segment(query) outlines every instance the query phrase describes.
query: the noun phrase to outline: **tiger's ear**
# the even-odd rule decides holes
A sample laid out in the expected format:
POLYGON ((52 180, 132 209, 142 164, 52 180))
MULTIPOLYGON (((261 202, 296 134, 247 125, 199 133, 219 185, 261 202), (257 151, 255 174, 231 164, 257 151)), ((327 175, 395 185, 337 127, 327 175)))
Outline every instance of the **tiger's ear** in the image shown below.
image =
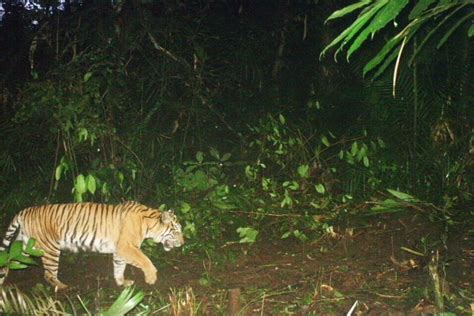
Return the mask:
POLYGON ((173 221, 174 217, 174 215, 173 211, 169 210, 170 211, 162 212, 161 219, 164 224, 168 224, 173 221))

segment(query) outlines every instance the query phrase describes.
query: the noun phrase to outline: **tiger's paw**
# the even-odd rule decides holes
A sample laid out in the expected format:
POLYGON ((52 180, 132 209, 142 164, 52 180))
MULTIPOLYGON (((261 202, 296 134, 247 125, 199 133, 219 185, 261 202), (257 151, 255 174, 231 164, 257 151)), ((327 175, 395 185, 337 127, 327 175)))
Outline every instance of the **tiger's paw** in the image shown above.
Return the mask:
POLYGON ((59 281, 58 280, 54 286, 54 288, 55 292, 67 290, 65 289, 68 289, 68 285, 65 284, 59 281))
POLYGON ((133 280, 125 279, 123 282, 122 286, 124 287, 128 287, 133 285, 134 283, 134 281, 133 280))
POLYGON ((145 281, 147 284, 151 284, 151 285, 156 283, 157 279, 157 274, 156 272, 145 276, 145 281))

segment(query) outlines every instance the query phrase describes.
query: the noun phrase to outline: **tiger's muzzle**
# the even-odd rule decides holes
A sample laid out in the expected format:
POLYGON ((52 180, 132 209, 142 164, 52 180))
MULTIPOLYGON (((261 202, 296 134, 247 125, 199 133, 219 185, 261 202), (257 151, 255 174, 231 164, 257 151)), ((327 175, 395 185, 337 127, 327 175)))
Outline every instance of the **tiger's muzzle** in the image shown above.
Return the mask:
POLYGON ((170 251, 171 249, 179 247, 183 245, 184 243, 184 239, 182 235, 178 236, 173 237, 175 238, 169 238, 162 241, 163 246, 165 251, 170 251))

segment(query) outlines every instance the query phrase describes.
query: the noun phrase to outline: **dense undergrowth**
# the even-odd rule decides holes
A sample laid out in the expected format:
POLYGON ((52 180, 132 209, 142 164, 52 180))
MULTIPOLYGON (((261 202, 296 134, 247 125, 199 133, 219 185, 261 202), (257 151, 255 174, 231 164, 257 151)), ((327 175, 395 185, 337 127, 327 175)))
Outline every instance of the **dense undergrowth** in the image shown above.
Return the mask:
POLYGON ((170 0, 159 4, 142 4, 127 2, 115 7, 92 5, 79 8, 72 13, 43 16, 40 29, 32 27, 26 14, 19 25, 4 24, 3 35, 13 31, 22 34, 22 45, 9 61, 2 59, 2 100, 0 166, 0 195, 4 222, 20 209, 34 204, 79 201, 116 203, 125 200, 137 200, 156 207, 164 204, 178 211, 188 241, 184 251, 210 252, 228 242, 253 243, 263 235, 278 239, 291 238, 305 242, 323 234, 331 234, 335 223, 349 223, 351 219, 370 214, 405 211, 418 212, 448 232, 473 218, 473 141, 472 70, 460 67, 474 52, 461 38, 454 39, 466 47, 462 51, 450 46, 442 53, 422 56, 432 63, 416 65, 417 79, 407 66, 400 79, 400 97, 394 99, 387 91, 391 89, 389 75, 372 84, 359 78, 359 67, 318 62, 317 57, 325 42, 320 29, 324 20, 317 6, 295 6, 288 17, 284 6, 261 7, 257 4, 240 14, 235 3, 223 1, 208 5, 197 3, 180 6, 170 0), (300 20, 311 15, 305 39, 301 39, 300 20), (269 10, 275 15, 264 23, 257 18, 269 10), (284 33, 267 34, 274 28, 284 33))

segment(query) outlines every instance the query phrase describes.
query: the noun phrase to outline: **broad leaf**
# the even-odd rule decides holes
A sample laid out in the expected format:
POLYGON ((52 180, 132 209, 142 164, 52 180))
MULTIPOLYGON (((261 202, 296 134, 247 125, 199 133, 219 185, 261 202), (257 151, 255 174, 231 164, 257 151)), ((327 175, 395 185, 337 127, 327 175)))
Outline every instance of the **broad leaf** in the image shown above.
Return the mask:
POLYGON ((419 200, 410 195, 406 193, 391 189, 387 189, 388 192, 399 199, 404 201, 407 202, 419 202, 419 200))
POLYGON ((21 255, 23 251, 23 243, 20 241, 18 240, 13 242, 10 248, 9 255, 10 253, 10 258, 15 258, 21 256, 21 255))
POLYGON ((364 0, 362 1, 361 1, 345 7, 332 13, 326 20, 325 23, 333 19, 339 18, 351 13, 356 10, 365 6, 373 2, 373 0, 364 0))
POLYGON ((15 261, 17 261, 22 264, 31 265, 38 265, 38 263, 33 258, 22 254, 21 256, 15 257, 15 261))
POLYGON ((251 227, 239 227, 236 231, 240 234, 238 235, 242 238, 239 241, 239 243, 254 243, 258 234, 258 231, 251 227))
POLYGON ((24 252, 30 255, 35 257, 39 257, 44 255, 44 251, 40 249, 37 249, 34 247, 36 243, 36 241, 34 238, 30 238, 27 243, 26 248, 25 246, 24 252))
MULTIPOLYGON (((383 62, 388 54, 392 52, 393 55, 393 50, 403 39, 404 38, 398 35, 394 37, 388 42, 385 45, 376 56, 372 59, 364 66, 363 73, 364 76, 369 72, 376 67, 382 62, 383 62)), ((398 53, 397 49, 395 56, 396 57, 398 53)))
POLYGON ((64 165, 60 164, 56 167, 55 174, 55 180, 58 181, 60 180, 62 172, 63 166, 64 165))
POLYGON ((87 189, 86 183, 84 175, 80 174, 76 177, 76 179, 75 186, 74 186, 77 193, 82 195, 82 194, 86 193, 87 189))
POLYGON ((325 186, 322 184, 319 184, 315 185, 315 188, 318 193, 323 194, 326 192, 325 186))
MULTIPOLYGON (((419 53, 424 47, 425 45, 438 30, 454 15, 461 9, 462 9, 464 5, 461 5, 456 8, 450 13, 444 17, 442 21, 436 24, 429 33, 425 36, 423 40, 418 46, 416 50, 413 54, 409 61, 409 64, 412 64, 414 60, 419 53)), ((423 22, 430 18, 435 17, 443 12, 455 7, 455 3, 454 5, 446 6, 440 7, 442 8, 437 7, 429 14, 425 16, 421 20, 423 22)))
POLYGON ((13 262, 9 262, 8 267, 9 269, 14 270, 20 270, 28 268, 28 265, 12 261, 13 262))
POLYGON ((366 41, 369 35, 373 36, 376 32, 384 27, 391 21, 398 16, 402 9, 408 4, 408 0, 399 0, 395 1, 391 0, 375 15, 370 24, 364 29, 354 41, 347 53, 347 61, 353 53, 359 49, 362 43, 366 41))
POLYGON ((368 11, 358 18, 335 39, 328 45, 324 48, 320 55, 320 58, 325 55, 326 51, 338 44, 342 42, 340 46, 333 56, 336 61, 338 52, 343 48, 345 44, 351 40, 359 31, 377 12, 383 5, 385 5, 388 0, 380 0, 379 2, 368 9, 368 11))
POLYGON ((321 138, 321 142, 327 147, 330 147, 330 143, 327 137, 326 136, 322 136, 321 138))
POLYGON ((87 190, 92 194, 94 194, 96 190, 96 181, 94 176, 89 174, 86 178, 86 180, 87 190))
POLYGON ((432 4, 437 0, 418 0, 418 1, 415 6, 412 10, 409 15, 409 19, 412 20, 416 18, 422 13, 432 4))
POLYGON ((300 177, 305 178, 309 177, 310 174, 309 169, 310 171, 309 165, 305 164, 303 164, 298 167, 297 171, 300 177))
POLYGON ((210 151, 210 155, 216 159, 216 160, 220 160, 220 156, 218 152, 215 148, 211 147, 210 151))
POLYGON ((222 162, 224 162, 230 159, 231 155, 230 153, 226 153, 222 156, 221 161, 222 162))
POLYGON ((472 24, 471 25, 468 31, 468 36, 470 37, 474 37, 474 23, 472 24))
POLYGON ((200 163, 202 163, 204 159, 204 155, 203 152, 199 151, 196 154, 196 161, 200 163))
POLYGON ((9 256, 8 252, 4 250, 5 251, 0 251, 0 267, 5 267, 8 263, 9 256))
POLYGON ((438 50, 441 46, 445 45, 444 44, 447 40, 454 32, 456 30, 467 20, 472 18, 474 16, 474 12, 471 12, 471 14, 468 14, 463 17, 463 18, 458 20, 445 34, 438 43, 437 48, 438 50))

